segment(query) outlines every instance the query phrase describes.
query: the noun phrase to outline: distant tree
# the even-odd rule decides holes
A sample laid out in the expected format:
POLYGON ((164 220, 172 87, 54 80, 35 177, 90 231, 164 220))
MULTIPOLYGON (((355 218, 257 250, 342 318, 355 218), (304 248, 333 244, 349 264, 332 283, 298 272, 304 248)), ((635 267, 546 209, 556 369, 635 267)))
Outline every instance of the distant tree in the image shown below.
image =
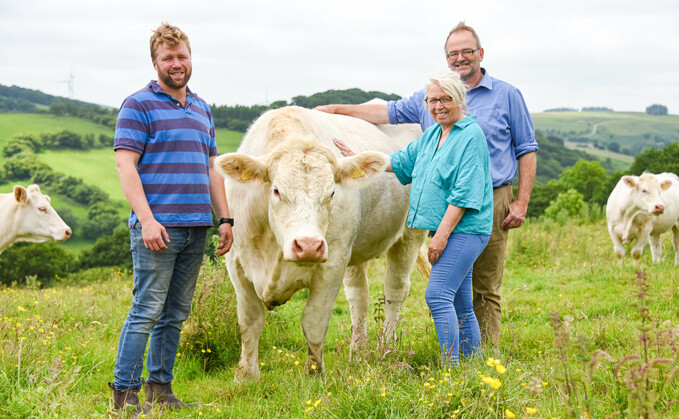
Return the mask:
POLYGON ((114 266, 118 266, 124 269, 132 269, 132 261, 130 249, 129 229, 126 227, 120 227, 115 230, 113 234, 100 237, 95 243, 92 248, 84 251, 79 256, 77 265, 78 269, 86 269, 95 267, 114 266))
POLYGON ((20 180, 30 180, 32 174, 41 168, 50 168, 46 164, 42 162, 31 152, 23 152, 6 159, 4 163, 5 176, 9 179, 20 180))
POLYGON ((639 175, 646 171, 653 173, 672 172, 679 175, 679 143, 674 143, 661 150, 654 149, 650 148, 637 155, 629 170, 630 174, 639 175))
POLYGON ((530 217, 536 218, 542 215, 551 202, 554 201, 561 192, 565 192, 563 185, 556 180, 553 179, 543 185, 537 185, 533 187, 527 211, 527 216, 530 217))
POLYGON ((228 128, 234 131, 242 132, 246 131, 249 125, 249 122, 239 119, 233 119, 228 122, 228 128))
POLYGON ((68 207, 58 207, 60 208, 55 208, 55 210, 66 224, 70 227, 73 232, 77 230, 79 226, 79 219, 73 214, 72 210, 68 207))
POLYGON ((564 170, 560 176, 559 180, 563 185, 563 189, 572 189, 580 193, 586 202, 595 202, 601 204, 605 203, 607 196, 604 196, 604 187, 608 180, 608 176, 599 161, 591 161, 579 160, 575 165, 564 170))
POLYGON ((668 110, 666 106, 658 104, 654 104, 649 106, 646 108, 646 113, 652 115, 666 115, 668 114, 668 110))
POLYGON ((620 144, 614 141, 607 144, 607 146, 608 150, 616 153, 620 152, 620 144))
POLYGON ((117 210, 111 202, 99 202, 89 207, 88 218, 82 222, 83 238, 90 240, 94 240, 106 235, 111 235, 116 228, 120 226, 123 222, 122 218, 118 214, 117 210))

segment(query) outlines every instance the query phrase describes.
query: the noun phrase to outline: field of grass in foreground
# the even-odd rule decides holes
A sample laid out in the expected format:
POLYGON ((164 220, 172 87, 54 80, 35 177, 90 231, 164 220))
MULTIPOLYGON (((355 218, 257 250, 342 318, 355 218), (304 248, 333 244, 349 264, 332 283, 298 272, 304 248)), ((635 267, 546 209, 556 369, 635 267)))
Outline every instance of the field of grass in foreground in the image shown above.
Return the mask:
MULTIPOLYGON (((414 272, 410 294, 401 316, 398 344, 393 349, 378 345, 381 324, 380 303, 384 258, 372 261, 369 268, 371 309, 368 351, 353 359, 349 359, 350 313, 342 291, 335 305, 324 349, 326 378, 305 374, 306 345, 299 323, 307 292, 297 293, 290 302, 269 312, 259 351, 261 378, 257 383, 235 383, 233 377, 240 350, 234 292, 222 266, 203 266, 192 313, 183 330, 172 388, 187 402, 200 401, 201 406, 188 411, 162 413, 166 418, 203 417, 324 417, 492 418, 533 417, 640 417, 678 417, 679 388, 674 377, 679 372, 678 347, 679 268, 672 266, 673 254, 666 236, 663 263, 651 266, 648 249, 638 267, 615 264, 603 219, 593 225, 572 220, 562 226, 554 222, 531 222, 511 232, 503 290, 504 311, 501 350, 465 360, 456 369, 439 369, 436 334, 424 300, 425 282, 414 272), (648 288, 641 298, 636 269, 646 276, 648 288), (639 340, 643 330, 646 337, 646 351, 639 340), (570 396, 564 381, 567 377, 571 386, 570 396)), ((130 273, 108 268, 81 273, 78 278, 61 279, 61 285, 53 288, 0 288, 0 417, 107 417, 111 411, 110 392, 105 383, 111 381, 118 336, 131 300, 132 281, 130 273)))

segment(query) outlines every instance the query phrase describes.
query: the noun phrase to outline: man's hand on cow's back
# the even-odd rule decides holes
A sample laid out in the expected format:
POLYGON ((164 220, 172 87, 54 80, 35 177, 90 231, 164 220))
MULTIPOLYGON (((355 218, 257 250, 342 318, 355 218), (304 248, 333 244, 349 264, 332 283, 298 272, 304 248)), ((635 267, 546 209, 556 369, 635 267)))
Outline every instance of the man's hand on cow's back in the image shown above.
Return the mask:
POLYGON ((501 222, 500 228, 503 230, 507 230, 520 227, 523 223, 526 217, 527 211, 527 205, 522 202, 517 200, 510 203, 509 208, 509 213, 505 219, 501 222))
POLYGON ((142 223, 142 236, 146 248, 152 251, 163 251, 167 249, 167 246, 165 242, 170 242, 169 236, 164 226, 163 226, 154 219, 150 222, 142 223))
POLYGON ((233 243, 233 234, 231 225, 227 223, 224 223, 219 226, 220 238, 219 243, 217 249, 216 256, 219 257, 224 255, 228 253, 233 243))

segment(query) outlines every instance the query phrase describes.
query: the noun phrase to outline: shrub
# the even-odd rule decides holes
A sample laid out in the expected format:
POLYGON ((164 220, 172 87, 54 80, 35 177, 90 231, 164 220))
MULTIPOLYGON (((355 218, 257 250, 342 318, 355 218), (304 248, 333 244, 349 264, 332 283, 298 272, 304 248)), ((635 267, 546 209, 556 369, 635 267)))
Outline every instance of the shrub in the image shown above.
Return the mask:
POLYGON ((7 249, 0 256, 0 283, 9 285, 15 282, 21 285, 26 284, 27 277, 31 277, 45 285, 49 284, 59 276, 63 276, 73 271, 74 263, 74 257, 60 246, 53 242, 35 244, 29 243, 18 243, 7 249))
POLYGON ((582 194, 573 189, 569 189, 567 192, 559 194, 556 200, 551 202, 544 212, 544 216, 558 221, 564 217, 573 217, 578 216, 586 205, 582 194))
POLYGON ((132 260, 130 250, 129 228, 122 227, 115 230, 114 234, 101 237, 95 242, 92 248, 81 253, 77 265, 79 270, 97 267, 103 267, 118 266, 124 270, 128 270, 132 268, 132 260))

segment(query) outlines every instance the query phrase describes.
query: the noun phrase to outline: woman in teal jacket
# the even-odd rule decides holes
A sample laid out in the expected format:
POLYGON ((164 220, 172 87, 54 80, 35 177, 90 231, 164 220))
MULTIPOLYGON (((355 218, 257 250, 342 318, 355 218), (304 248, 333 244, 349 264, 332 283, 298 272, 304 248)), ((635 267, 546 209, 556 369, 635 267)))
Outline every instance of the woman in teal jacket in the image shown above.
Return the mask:
MULTIPOLYGON (((455 71, 432 75, 425 88, 425 101, 432 116, 437 123, 428 129, 405 149, 391 154, 387 171, 392 171, 403 185, 411 184, 408 227, 433 231, 433 236, 429 244, 428 255, 432 269, 425 296, 433 317, 444 363, 457 364, 460 352, 465 356, 473 354, 478 348, 480 337, 479 326, 473 310, 471 277, 473 264, 485 247, 491 234, 493 211, 493 195, 489 154, 484 134, 472 115, 466 115, 466 86, 455 71)), ((340 140, 335 143, 345 156, 354 154, 340 140)))

